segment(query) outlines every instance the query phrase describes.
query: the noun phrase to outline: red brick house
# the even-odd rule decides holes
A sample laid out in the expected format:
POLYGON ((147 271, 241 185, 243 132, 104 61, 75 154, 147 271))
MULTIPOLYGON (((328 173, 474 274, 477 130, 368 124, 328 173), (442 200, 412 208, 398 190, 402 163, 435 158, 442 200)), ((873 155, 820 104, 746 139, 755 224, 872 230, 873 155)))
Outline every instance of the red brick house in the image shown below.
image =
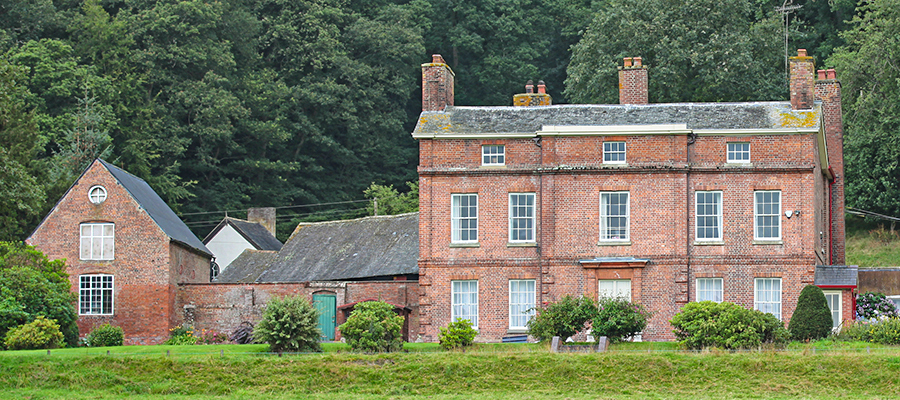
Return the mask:
POLYGON ((60 200, 27 240, 51 259, 65 259, 73 290, 78 293, 79 333, 83 337, 96 325, 108 323, 122 327, 125 334, 125 344, 157 344, 168 338, 169 329, 180 323, 182 312, 176 301, 177 284, 209 281, 211 253, 151 188, 146 182, 98 158, 89 166, 60 200))
POLYGON ((512 107, 454 107, 454 74, 439 54, 423 66, 423 111, 412 134, 420 143, 420 206, 419 233, 420 334, 428 341, 437 341, 438 328, 460 318, 471 319, 479 332, 478 341, 498 341, 504 336, 523 333, 532 307, 559 299, 562 295, 620 295, 647 306, 654 314, 642 337, 646 340, 674 339, 668 320, 687 302, 702 300, 727 301, 773 313, 787 323, 803 286, 816 283, 826 288, 837 324, 852 317, 852 293, 856 285, 856 269, 844 267, 843 166, 840 87, 833 70, 820 70, 816 79, 813 59, 802 50, 791 59, 790 102, 648 104, 648 68, 640 58, 626 58, 620 70, 620 105, 553 105, 542 84, 514 97, 512 107))

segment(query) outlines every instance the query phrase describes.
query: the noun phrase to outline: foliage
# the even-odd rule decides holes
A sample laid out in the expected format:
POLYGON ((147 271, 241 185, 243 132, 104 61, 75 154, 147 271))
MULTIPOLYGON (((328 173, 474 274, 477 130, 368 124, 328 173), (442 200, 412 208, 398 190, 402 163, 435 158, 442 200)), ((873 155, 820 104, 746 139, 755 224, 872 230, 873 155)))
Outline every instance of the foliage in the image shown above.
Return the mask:
POLYGON ((404 318, 396 314, 393 310, 393 306, 385 302, 379 301, 368 301, 356 304, 353 311, 345 323, 339 327, 342 335, 354 351, 369 352, 388 352, 399 351, 402 347, 402 329, 404 318))
POLYGON ((888 345, 900 345, 900 318, 894 317, 883 317, 875 320, 859 321, 843 326, 837 337, 842 340, 855 340, 888 345))
POLYGON ((206 345, 219 344, 224 343, 229 340, 228 335, 212 330, 201 329, 199 336, 197 338, 197 344, 206 345))
POLYGON ((558 336, 563 340, 583 330, 587 322, 593 320, 597 315, 598 310, 596 301, 588 297, 575 297, 567 295, 556 302, 539 309, 536 315, 527 322, 529 334, 541 341, 551 340, 553 336, 558 336))
POLYGON ((166 345, 197 345, 198 337, 194 336, 194 329, 191 325, 183 324, 170 329, 170 338, 161 344, 166 345))
POLYGON ((602 298, 599 302, 597 314, 592 319, 592 335, 597 336, 606 336, 610 342, 615 343, 639 333, 646 327, 648 321, 652 314, 641 305, 633 303, 623 298, 602 298))
POLYGON ((318 326, 318 319, 320 312, 304 297, 300 295, 294 296, 276 297, 271 298, 267 303, 261 319, 253 330, 253 336, 256 341, 269 344, 271 351, 280 353, 285 351, 294 352, 317 352, 322 350, 319 341, 322 334, 318 326))
POLYGON ((55 320, 45 318, 44 316, 38 316, 33 321, 9 330, 6 334, 4 343, 7 349, 12 350, 43 349, 52 349, 61 347, 65 344, 63 335, 60 331, 60 327, 55 320))
POLYGON ((827 62, 834 65, 838 71, 842 86, 843 113, 845 126, 846 196, 848 206, 894 216, 900 216, 900 139, 900 71, 897 67, 900 59, 900 0, 872 0, 859 3, 856 14, 850 24, 852 28, 840 34, 847 44, 839 48, 827 62))
POLYGON ((118 326, 115 326, 105 323, 96 327, 87 335, 85 344, 90 347, 122 346, 124 339, 124 333, 122 328, 118 326))
POLYGON ((623 57, 643 56, 644 64, 650 66, 649 102, 702 102, 772 100, 787 97, 787 84, 783 77, 784 69, 780 18, 759 16, 752 0, 702 0, 685 3, 677 0, 612 0, 604 12, 597 13, 581 40, 572 48, 565 93, 570 101, 582 103, 618 103, 617 68, 623 57))
POLYGON ((784 324, 772 315, 756 310, 750 310, 729 302, 719 302, 704 301, 688 303, 669 322, 675 328, 674 333, 682 345, 690 349, 702 349, 712 347, 731 349, 754 348, 764 343, 785 344, 789 338, 788 331, 784 328, 784 324))
POLYGON ((418 182, 406 182, 409 188, 408 192, 401 194, 391 185, 386 186, 373 183, 363 192, 366 198, 375 200, 367 208, 368 215, 393 215, 418 211, 418 182), (377 210, 375 207, 375 201, 377 201, 377 210))
POLYGON ((253 333, 254 325, 248 321, 243 321, 238 327, 233 330, 231 337, 230 335, 229 340, 237 344, 249 344, 254 342, 253 333))
POLYGON ((78 342, 77 314, 74 304, 77 295, 71 291, 71 284, 65 271, 66 266, 63 260, 50 261, 44 254, 32 247, 20 243, 0 242, 0 335, 4 335, 10 328, 30 322, 38 316, 43 316, 57 321, 68 345, 74 347, 78 342))
POLYGON ((859 319, 867 320, 868 319, 876 319, 886 317, 900 317, 900 315, 894 303, 886 298, 886 294, 875 292, 867 292, 857 295, 856 304, 856 313, 859 319))
POLYGON ((471 321, 465 319, 449 323, 447 327, 439 327, 439 340, 440 346, 447 350, 471 346, 478 332, 472 327, 471 321))
POLYGON ((831 332, 833 323, 832 316, 822 289, 813 285, 808 285, 802 289, 798 298, 797 305, 788 326, 792 339, 807 341, 819 339, 828 336, 831 332))

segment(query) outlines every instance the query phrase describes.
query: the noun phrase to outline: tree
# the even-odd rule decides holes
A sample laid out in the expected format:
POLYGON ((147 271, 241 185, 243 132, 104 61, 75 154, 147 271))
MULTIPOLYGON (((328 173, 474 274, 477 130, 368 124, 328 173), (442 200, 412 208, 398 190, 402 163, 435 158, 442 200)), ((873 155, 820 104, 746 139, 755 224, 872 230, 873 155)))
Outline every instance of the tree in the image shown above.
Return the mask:
POLYGON ((418 211, 418 182, 406 182, 409 188, 408 192, 401 194, 392 185, 386 186, 373 183, 364 192, 365 197, 374 200, 367 208, 368 215, 393 215, 418 211))
POLYGON ((616 67, 623 57, 641 56, 650 67, 649 96, 651 102, 700 102, 768 100, 785 98, 787 89, 784 77, 781 25, 778 18, 772 17, 757 20, 758 13, 750 0, 700 0, 686 3, 674 0, 612 0, 605 11, 597 14, 581 40, 572 49, 565 94, 573 102, 618 104, 616 67))
POLYGON ((845 122, 846 197, 848 206, 900 217, 900 67, 900 0, 873 0, 860 3, 857 14, 851 22, 852 28, 841 35, 847 44, 837 50, 828 62, 836 66, 841 81, 845 122))
POLYGON ((57 321, 68 345, 76 347, 78 338, 77 315, 75 307, 76 294, 71 291, 71 284, 65 271, 65 264, 63 260, 50 261, 45 255, 31 246, 9 242, 0 242, 0 336, 5 335, 7 331, 17 326, 31 322, 40 315, 57 321))
POLYGON ((22 85, 24 77, 24 68, 13 66, 4 60, 0 60, 0 196, 3 200, 0 204, 0 240, 22 240, 44 211, 44 190, 35 177, 32 161, 37 151, 37 127, 33 119, 33 112, 27 110, 24 99, 29 95, 27 88, 22 85))
POLYGON ((823 292, 819 287, 812 285, 808 285, 802 289, 798 300, 797 305, 788 326, 791 335, 794 340, 816 340, 828 336, 831 332, 833 323, 832 319, 832 315, 823 292))

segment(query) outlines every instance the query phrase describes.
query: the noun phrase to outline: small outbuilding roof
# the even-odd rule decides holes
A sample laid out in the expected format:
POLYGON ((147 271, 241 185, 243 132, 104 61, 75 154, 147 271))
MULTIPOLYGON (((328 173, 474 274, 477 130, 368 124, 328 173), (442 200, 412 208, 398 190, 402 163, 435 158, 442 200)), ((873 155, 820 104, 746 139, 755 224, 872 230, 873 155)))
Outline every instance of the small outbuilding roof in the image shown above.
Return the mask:
POLYGON ((854 265, 850 266, 842 265, 816 265, 814 283, 817 286, 829 286, 856 287, 858 280, 858 267, 854 265))
POLYGON ((362 279, 369 278, 418 274, 418 212, 392 216, 376 216, 350 220, 300 224, 289 239, 278 252, 271 256, 258 252, 246 251, 229 265, 215 281, 220 282, 295 282, 362 279))
POLYGON ((226 217, 204 238, 203 243, 207 244, 220 230, 226 226, 230 226, 258 250, 269 250, 276 251, 280 250, 283 244, 268 230, 260 224, 230 217, 226 217))

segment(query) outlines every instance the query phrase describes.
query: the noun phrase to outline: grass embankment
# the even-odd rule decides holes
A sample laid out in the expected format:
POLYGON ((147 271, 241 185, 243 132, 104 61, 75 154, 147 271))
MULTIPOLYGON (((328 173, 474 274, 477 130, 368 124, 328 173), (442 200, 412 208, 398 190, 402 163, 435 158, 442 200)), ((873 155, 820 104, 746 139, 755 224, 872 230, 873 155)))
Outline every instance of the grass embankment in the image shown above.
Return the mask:
POLYGON ((859 217, 847 214, 846 219, 846 262, 850 265, 857 265, 861 267, 900 267, 900 223, 896 226, 894 231, 891 231, 891 223, 887 221, 869 221, 859 217))
POLYGON ((857 398, 861 399, 896 398, 900 384, 900 350, 812 352, 808 345, 804 351, 748 353, 689 353, 670 351, 638 351, 651 348, 674 349, 673 344, 642 344, 618 347, 621 351, 597 354, 550 354, 543 345, 503 345, 481 346, 466 352, 440 352, 432 345, 412 346, 409 353, 366 355, 332 351, 327 353, 277 356, 264 355, 265 345, 185 346, 168 349, 173 356, 165 357, 166 346, 119 347, 88 352, 84 349, 54 350, 50 357, 45 352, 4 352, 0 359, 1 398, 222 398, 329 399, 430 397, 440 399, 607 398, 857 398), (189 355, 190 350, 207 353, 189 355))

